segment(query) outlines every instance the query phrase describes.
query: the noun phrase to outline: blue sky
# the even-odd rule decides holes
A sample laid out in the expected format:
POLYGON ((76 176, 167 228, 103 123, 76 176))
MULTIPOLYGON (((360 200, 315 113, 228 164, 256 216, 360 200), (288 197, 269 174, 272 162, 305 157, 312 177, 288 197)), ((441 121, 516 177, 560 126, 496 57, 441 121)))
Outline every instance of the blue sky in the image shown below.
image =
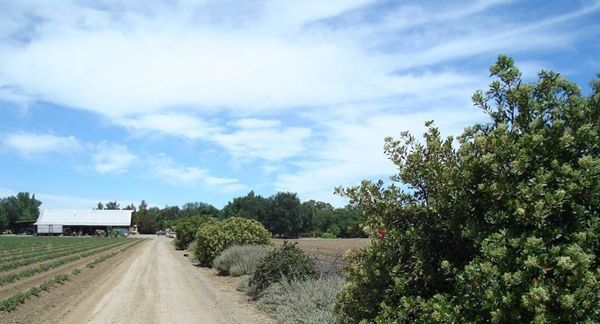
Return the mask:
POLYGON ((35 192, 46 208, 92 208, 97 201, 118 200, 123 205, 143 199, 156 206, 179 205, 191 201, 204 201, 219 207, 251 190, 267 196, 279 191, 296 191, 303 200, 316 199, 343 205, 345 200, 333 195, 333 187, 356 185, 363 179, 388 179, 396 170, 383 154, 383 138, 407 130, 421 135, 424 121, 433 119, 445 135, 459 134, 464 127, 486 118, 469 102, 472 93, 490 83, 488 68, 500 53, 512 56, 530 82, 542 68, 555 70, 589 90, 587 84, 600 69, 600 1, 413 1, 323 0, 239 1, 11 1, 0 2, 0 197, 22 191, 35 192))

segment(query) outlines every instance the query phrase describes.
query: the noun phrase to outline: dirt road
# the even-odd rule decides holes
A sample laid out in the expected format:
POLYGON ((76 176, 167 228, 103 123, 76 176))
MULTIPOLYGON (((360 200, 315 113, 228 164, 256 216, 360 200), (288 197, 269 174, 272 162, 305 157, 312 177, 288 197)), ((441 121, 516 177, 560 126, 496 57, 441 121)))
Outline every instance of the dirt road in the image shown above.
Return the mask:
POLYGON ((250 305, 241 303, 233 297, 223 293, 184 257, 172 247, 170 239, 163 237, 154 237, 146 243, 132 259, 122 264, 113 271, 101 285, 89 290, 91 293, 75 302, 72 307, 58 322, 71 324, 80 323, 142 323, 146 324, 159 323, 163 324, 172 323, 182 324, 187 323, 224 324, 243 323, 254 324, 270 322, 270 320, 253 309, 250 305))

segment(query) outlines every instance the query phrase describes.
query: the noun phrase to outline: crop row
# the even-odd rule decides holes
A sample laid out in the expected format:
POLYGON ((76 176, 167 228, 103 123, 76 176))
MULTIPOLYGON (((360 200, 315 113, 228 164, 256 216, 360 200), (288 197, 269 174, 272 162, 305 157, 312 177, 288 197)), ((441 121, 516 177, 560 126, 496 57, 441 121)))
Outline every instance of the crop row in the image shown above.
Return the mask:
POLYGON ((56 284, 61 284, 64 282, 69 280, 69 276, 65 274, 59 274, 53 278, 44 282, 38 286, 35 286, 24 292, 19 292, 12 296, 1 301, 0 304, 0 311, 11 311, 17 308, 18 305, 23 303, 32 296, 38 296, 40 292, 50 290, 48 289, 56 284))
POLYGON ((95 249, 101 247, 107 246, 111 246, 121 242, 114 242, 114 240, 111 244, 105 245, 94 244, 90 245, 71 247, 65 250, 61 250, 48 254, 47 252, 40 256, 23 259, 9 263, 0 264, 0 272, 16 269, 20 267, 26 266, 40 262, 54 259, 63 257, 77 253, 84 252, 95 249))
POLYGON ((28 252, 18 255, 10 256, 0 259, 0 264, 7 262, 22 260, 39 256, 45 254, 49 252, 62 252, 60 251, 75 249, 86 246, 99 246, 106 245, 102 243, 104 242, 94 240, 89 242, 83 242, 80 244, 73 245, 73 244, 68 245, 50 246, 28 252))
POLYGON ((31 252, 36 250, 50 248, 59 246, 74 245, 81 244, 82 240, 100 240, 100 238, 88 238, 66 237, 0 237, 0 257, 4 257, 14 255, 31 252))
POLYGON ((111 253, 100 257, 87 264, 86 267, 91 268, 92 268, 108 259, 113 257, 120 253, 137 244, 142 242, 144 240, 138 240, 138 241, 117 251, 111 253))
POLYGON ((16 273, 9 274, 4 276, 0 276, 0 286, 3 286, 7 284, 12 283, 23 278, 28 277, 51 270, 52 269, 75 261, 84 258, 109 250, 121 245, 130 243, 126 241, 117 244, 116 246, 110 246, 100 249, 95 250, 78 255, 54 261, 49 263, 43 264, 37 267, 26 269, 20 272, 16 273))

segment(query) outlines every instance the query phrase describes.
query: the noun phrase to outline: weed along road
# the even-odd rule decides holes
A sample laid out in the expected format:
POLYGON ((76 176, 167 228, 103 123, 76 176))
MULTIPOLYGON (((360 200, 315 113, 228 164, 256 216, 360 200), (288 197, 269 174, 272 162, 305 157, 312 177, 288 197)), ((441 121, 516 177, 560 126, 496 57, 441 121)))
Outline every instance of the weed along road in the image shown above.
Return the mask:
POLYGON ((224 293, 184 257, 182 252, 174 250, 170 238, 162 237, 152 237, 133 255, 119 266, 99 285, 89 287, 88 294, 75 302, 73 306, 58 322, 71 324, 80 323, 163 323, 216 323, 264 323, 270 320, 256 312, 251 305, 242 303, 231 295, 224 293))

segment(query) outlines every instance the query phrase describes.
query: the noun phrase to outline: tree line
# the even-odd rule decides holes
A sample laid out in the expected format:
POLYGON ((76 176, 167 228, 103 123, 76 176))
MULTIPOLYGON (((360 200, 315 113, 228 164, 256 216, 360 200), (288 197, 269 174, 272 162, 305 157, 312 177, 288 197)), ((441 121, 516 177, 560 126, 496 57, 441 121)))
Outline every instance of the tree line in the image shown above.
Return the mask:
MULTIPOLYGON (((362 220, 362 210, 358 207, 348 205, 342 208, 335 208, 330 203, 312 200, 302 202, 295 192, 280 192, 269 197, 264 197, 251 191, 247 195, 235 198, 221 209, 203 202, 189 202, 182 206, 149 207, 144 199, 138 207, 131 204, 122 209, 127 210, 134 210, 131 223, 137 225, 140 233, 153 233, 160 229, 176 226, 180 222, 196 216, 208 217, 221 220, 232 217, 239 217, 257 220, 265 226, 272 234, 280 237, 293 238, 302 236, 319 237, 364 237, 365 235, 360 224, 362 220)), ((104 203, 99 202, 96 209, 121 209, 118 201, 104 203)))

